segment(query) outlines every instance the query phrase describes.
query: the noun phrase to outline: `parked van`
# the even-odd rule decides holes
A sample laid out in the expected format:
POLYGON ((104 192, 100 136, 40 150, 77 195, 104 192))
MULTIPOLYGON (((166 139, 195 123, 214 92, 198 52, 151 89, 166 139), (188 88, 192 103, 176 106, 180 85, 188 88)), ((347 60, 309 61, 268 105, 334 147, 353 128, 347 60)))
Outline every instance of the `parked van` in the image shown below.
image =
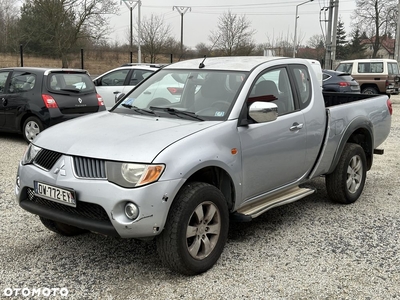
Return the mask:
POLYGON ((359 83, 361 89, 361 93, 370 94, 399 94, 400 78, 398 62, 392 59, 358 59, 354 60, 347 60, 341 62, 335 70, 351 74, 354 79, 359 83))

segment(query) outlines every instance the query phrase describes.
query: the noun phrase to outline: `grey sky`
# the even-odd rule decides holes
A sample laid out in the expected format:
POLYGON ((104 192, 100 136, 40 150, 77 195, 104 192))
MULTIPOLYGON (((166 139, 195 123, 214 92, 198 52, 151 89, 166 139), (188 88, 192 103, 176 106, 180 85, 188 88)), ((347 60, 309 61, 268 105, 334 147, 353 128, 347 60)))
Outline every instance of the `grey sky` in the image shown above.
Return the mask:
MULTIPOLYGON (((177 10, 173 10, 173 6, 191 7, 191 11, 187 11, 184 17, 184 34, 183 41, 186 46, 192 47, 201 42, 209 44, 208 36, 211 30, 215 30, 218 23, 218 17, 228 10, 235 14, 244 15, 252 23, 252 28, 257 31, 254 37, 256 44, 270 42, 279 39, 284 39, 288 36, 293 40, 294 30, 296 5, 301 4, 307 0, 247 0, 204 0, 200 1, 190 0, 142 0, 141 15, 142 20, 152 14, 163 16, 165 24, 170 24, 173 37, 180 42, 181 34, 181 17, 177 10)), ((320 10, 329 5, 329 0, 315 0, 298 7, 299 16, 297 31, 300 40, 304 45, 312 35, 325 33, 326 22, 320 22, 320 18, 325 21, 329 16, 320 10)), ((122 44, 128 42, 130 23, 130 16, 129 9, 122 3, 119 16, 110 18, 114 30, 110 40, 119 40, 122 44)), ((355 0, 339 0, 339 16, 345 24, 346 33, 351 34, 351 17, 355 7, 355 0)), ((133 20, 137 23, 138 8, 133 9, 133 20)))

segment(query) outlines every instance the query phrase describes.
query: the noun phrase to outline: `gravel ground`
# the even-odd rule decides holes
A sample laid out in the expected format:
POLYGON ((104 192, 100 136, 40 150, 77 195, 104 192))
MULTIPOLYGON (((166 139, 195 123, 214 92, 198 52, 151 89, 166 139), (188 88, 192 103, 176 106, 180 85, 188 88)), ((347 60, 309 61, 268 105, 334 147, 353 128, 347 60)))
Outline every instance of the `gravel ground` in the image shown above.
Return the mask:
POLYGON ((0 133, 0 211, 1 215, 0 250, 0 298, 27 299, 49 298, 54 299, 400 299, 400 209, 399 176, 400 155, 398 149, 400 142, 400 96, 392 97, 394 111, 391 135, 381 147, 385 149, 385 156, 375 156, 373 168, 368 173, 366 187, 360 199, 352 205, 341 205, 332 203, 328 200, 322 177, 311 182, 317 189, 317 193, 294 203, 273 209, 251 222, 231 225, 228 242, 220 259, 214 267, 206 273, 193 277, 186 277, 174 274, 160 264, 154 243, 113 238, 95 234, 89 234, 72 238, 59 236, 48 231, 41 224, 38 218, 19 208, 14 201, 14 181, 18 163, 26 147, 21 137, 15 135, 0 133), (23 289, 15 296, 18 288, 23 289))

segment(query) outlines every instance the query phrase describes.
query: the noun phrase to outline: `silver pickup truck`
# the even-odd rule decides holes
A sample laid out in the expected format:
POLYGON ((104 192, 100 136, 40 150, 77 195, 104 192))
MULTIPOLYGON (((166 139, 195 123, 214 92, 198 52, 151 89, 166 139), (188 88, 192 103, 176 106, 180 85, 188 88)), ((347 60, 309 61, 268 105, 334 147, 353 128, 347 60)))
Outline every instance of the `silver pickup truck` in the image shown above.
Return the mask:
POLYGON ((59 234, 71 236, 89 231, 125 238, 150 239, 155 238, 161 261, 175 272, 191 275, 207 271, 219 259, 227 239, 230 221, 249 221, 274 207, 295 201, 313 193, 314 189, 303 184, 318 176, 324 176, 329 197, 334 201, 346 204, 355 202, 361 195, 366 179, 366 172, 371 168, 374 154, 382 154, 383 150, 377 148, 387 137, 390 131, 392 110, 391 103, 386 95, 341 94, 323 94, 316 66, 307 60, 271 57, 227 57, 189 60, 169 65, 154 73, 126 95, 109 111, 101 112, 59 124, 40 133, 30 145, 19 164, 15 189, 17 203, 24 209, 39 216, 44 226, 59 234))

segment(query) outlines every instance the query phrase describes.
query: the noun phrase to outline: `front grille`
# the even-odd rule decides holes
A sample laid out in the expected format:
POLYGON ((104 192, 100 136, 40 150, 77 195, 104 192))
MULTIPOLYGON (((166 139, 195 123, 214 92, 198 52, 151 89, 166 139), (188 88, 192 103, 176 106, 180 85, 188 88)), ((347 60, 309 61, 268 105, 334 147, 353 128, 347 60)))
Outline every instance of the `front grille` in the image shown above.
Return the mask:
POLYGON ((31 188, 28 188, 27 191, 28 196, 27 200, 32 202, 39 206, 42 206, 66 213, 70 215, 84 217, 91 220, 102 221, 106 221, 111 222, 105 210, 99 205, 91 203, 77 201, 77 206, 73 207, 65 205, 55 202, 36 196, 31 188))
POLYGON ((82 178, 101 179, 105 179, 106 177, 105 166, 105 162, 106 161, 97 159, 82 157, 73 157, 74 166, 74 170, 77 177, 82 178))
POLYGON ((56 152, 50 150, 42 149, 41 149, 37 155, 34 160, 34 164, 46 170, 50 170, 61 156, 63 154, 56 152))

